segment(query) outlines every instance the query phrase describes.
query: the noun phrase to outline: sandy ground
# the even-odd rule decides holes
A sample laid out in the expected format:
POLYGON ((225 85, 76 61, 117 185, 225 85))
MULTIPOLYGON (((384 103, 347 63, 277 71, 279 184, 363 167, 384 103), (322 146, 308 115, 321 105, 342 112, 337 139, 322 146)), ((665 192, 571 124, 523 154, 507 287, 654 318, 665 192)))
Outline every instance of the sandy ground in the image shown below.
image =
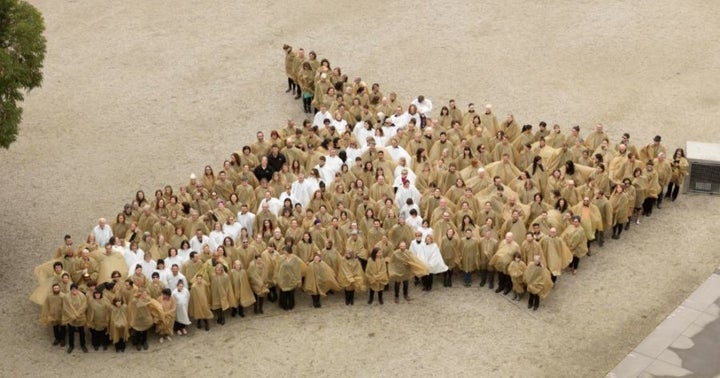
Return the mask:
POLYGON ((558 122, 567 130, 571 124, 581 124, 585 133, 597 122, 603 122, 615 141, 626 130, 639 146, 659 132, 670 149, 691 140, 720 142, 720 83, 719 4, 711 1, 682 4, 667 0, 625 2, 561 1, 549 2, 505 1, 494 5, 462 0, 437 9, 431 2, 408 4, 316 1, 287 5, 259 5, 254 2, 152 1, 100 2, 33 0, 46 18, 48 46, 44 86, 28 96, 20 138, 8 151, 0 151, 0 262, 2 325, 0 329, 1 375, 57 375, 46 370, 70 366, 75 377, 81 369, 102 369, 110 376, 132 373, 168 374, 169 365, 183 373, 280 375, 367 376, 387 375, 604 376, 720 263, 719 198, 685 195, 582 262, 578 276, 563 276, 552 294, 535 313, 485 289, 456 287, 425 294, 411 289, 415 302, 368 307, 361 301, 348 309, 338 297, 327 300, 321 311, 313 311, 305 297, 290 316, 273 307, 262 317, 246 318, 160 346, 153 339, 150 352, 68 354, 50 346, 49 330, 37 324, 39 310, 27 299, 33 287, 31 267, 49 258, 67 232, 80 242, 100 215, 112 218, 138 188, 150 193, 164 183, 178 185, 208 162, 217 167, 228 154, 251 140, 255 131, 282 127, 287 118, 302 120, 301 106, 285 94, 282 42, 314 50, 351 74, 398 92, 403 100, 423 93, 439 105, 454 97, 459 104, 492 102, 498 114, 513 112, 521 123, 558 122))

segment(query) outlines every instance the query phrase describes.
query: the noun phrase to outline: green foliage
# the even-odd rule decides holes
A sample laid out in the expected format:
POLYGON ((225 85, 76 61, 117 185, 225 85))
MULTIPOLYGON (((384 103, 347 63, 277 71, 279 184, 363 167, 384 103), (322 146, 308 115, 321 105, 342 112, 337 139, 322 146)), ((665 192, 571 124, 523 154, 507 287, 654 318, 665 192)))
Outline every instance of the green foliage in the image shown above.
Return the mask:
POLYGON ((17 105, 17 101, 23 101, 25 92, 40 86, 42 82, 42 74, 43 62, 46 50, 46 41, 43 35, 44 29, 44 22, 42 16, 38 10, 23 0, 0 0, 0 146, 7 149, 11 143, 15 141, 18 131, 18 126, 22 118, 22 109, 17 105))

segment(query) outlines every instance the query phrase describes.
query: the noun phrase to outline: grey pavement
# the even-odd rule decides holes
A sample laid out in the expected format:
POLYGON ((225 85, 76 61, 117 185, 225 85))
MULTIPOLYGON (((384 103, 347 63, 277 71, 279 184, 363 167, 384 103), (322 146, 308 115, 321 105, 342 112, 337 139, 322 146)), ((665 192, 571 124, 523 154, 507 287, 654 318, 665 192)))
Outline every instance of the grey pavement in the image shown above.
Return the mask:
POLYGON ((701 285, 606 376, 610 378, 639 377, 720 377, 720 267, 701 285))

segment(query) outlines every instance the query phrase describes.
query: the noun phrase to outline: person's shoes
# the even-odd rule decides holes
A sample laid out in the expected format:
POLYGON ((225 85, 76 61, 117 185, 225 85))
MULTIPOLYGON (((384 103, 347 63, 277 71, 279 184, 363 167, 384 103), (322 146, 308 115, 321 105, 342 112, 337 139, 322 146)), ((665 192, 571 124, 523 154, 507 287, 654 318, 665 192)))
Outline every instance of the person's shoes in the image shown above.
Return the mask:
POLYGON ((143 350, 148 350, 148 346, 147 342, 144 342, 142 346, 143 350))
POLYGON ((630 226, 630 222, 627 222, 625 225, 624 230, 629 230, 630 226))
POLYGON ((56 346, 60 344, 62 342, 60 341, 61 340, 55 339, 52 344, 54 346, 56 346))
POLYGON ((587 256, 592 256, 592 255, 591 251, 588 250, 587 256))
POLYGON ((394 302, 397 304, 399 304, 399 297, 394 297, 394 302))
POLYGON ((495 289, 495 293, 501 293, 499 292, 503 291, 503 287, 502 286, 498 286, 496 290, 495 289))
POLYGON ((72 352, 74 349, 74 347, 70 346, 67 348, 67 352, 68 354, 72 353, 72 352))
POLYGON ((231 308, 231 317, 235 317, 237 314, 237 309, 235 308, 231 308))
POLYGON ((182 331, 183 333, 183 335, 187 335, 188 331, 187 333, 187 329, 184 328, 182 331))
POLYGON ((296 99, 296 100, 301 98, 301 94, 300 96, 299 94, 295 96, 294 99, 296 99))
POLYGON ((640 220, 638 220, 640 219, 636 220, 636 225, 640 225, 640 220))
POLYGON ((166 336, 166 340, 168 341, 172 341, 172 338, 170 336, 166 336))
POLYGON ((100 350, 99 349, 99 346, 95 345, 93 345, 93 349, 96 351, 100 350))
POLYGON ((82 349, 83 353, 88 353, 88 351, 87 347, 83 345, 82 347, 81 345, 81 351, 82 349))
POLYGON ((159 339, 159 343, 162 344, 163 344, 164 340, 164 337, 160 337, 159 339))
POLYGON ((662 209, 661 203, 660 205, 658 202, 657 207, 657 209, 662 209))
POLYGON ((65 347, 66 343, 65 340, 60 340, 60 345, 61 347, 65 347))
POLYGON ((381 297, 377 299, 379 300, 378 301, 380 305, 381 305, 385 304, 383 302, 383 298, 381 297))
POLYGON ((292 91, 292 90, 293 89, 289 88, 284 92, 287 93, 288 93, 292 91))
POLYGON ((533 307, 533 303, 530 301, 528 301, 528 309, 531 309, 533 307))
POLYGON ((197 323, 197 329, 201 329, 201 323, 199 320, 197 323))
POLYGON ((533 311, 537 311, 539 307, 539 305, 537 302, 533 307, 533 311))
POLYGON ((513 300, 518 300, 518 296, 517 293, 514 293, 513 300))
POLYGON ((139 344, 137 344, 136 347, 137 351, 141 351, 142 350, 142 346, 139 344))
POLYGON ((209 331, 209 323, 206 319, 205 324, 205 330, 208 331, 209 331))
POLYGON ((504 290, 503 295, 507 295, 511 290, 511 286, 510 288, 509 286, 504 290))
POLYGON ((103 347, 103 349, 104 351, 108 349, 108 344, 104 344, 103 347))

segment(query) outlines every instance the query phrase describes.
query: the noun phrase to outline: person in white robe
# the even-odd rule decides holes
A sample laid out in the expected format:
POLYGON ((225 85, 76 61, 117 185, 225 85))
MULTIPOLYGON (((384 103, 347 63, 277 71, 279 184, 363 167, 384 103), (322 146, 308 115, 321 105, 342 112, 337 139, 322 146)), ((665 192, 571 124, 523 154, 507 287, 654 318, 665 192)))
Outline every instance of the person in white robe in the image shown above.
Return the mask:
POLYGON ((426 98, 422 95, 420 95, 410 103, 417 108, 417 112, 428 118, 431 117, 431 114, 433 107, 432 101, 426 98))
POLYGON ((263 205, 267 204, 269 210, 275 215, 279 215, 282 209, 283 203, 280 199, 273 197, 272 196, 270 191, 266 191, 265 196, 259 203, 257 212, 260 213, 263 209, 263 205))
POLYGON ((309 203, 316 188, 315 187, 312 182, 305 178, 305 174, 300 173, 297 180, 291 184, 291 195, 305 208, 309 203))
POLYGON ((423 291, 429 291, 432 289, 433 275, 445 272, 449 269, 448 268, 443 259, 438 246, 433 240, 432 235, 428 235, 423 239, 425 240, 422 244, 413 243, 414 251, 412 247, 410 252, 413 252, 417 258, 426 264, 429 268, 429 274, 425 276, 421 277, 421 279, 423 286, 423 291))
POLYGON ((395 195, 395 202, 398 208, 402 208, 407 203, 407 199, 412 199, 414 204, 420 203, 421 196, 420 192, 411 184, 409 180, 405 180, 402 184, 402 186, 397 188, 395 195))
POLYGON ((319 110, 314 116, 312 126, 316 126, 319 128, 324 126, 324 121, 325 119, 332 120, 333 118, 331 113, 330 113, 325 105, 321 105, 320 109, 319 110))
POLYGON ((244 228, 247 230, 249 236, 253 237, 254 233, 254 224, 256 219, 256 215, 254 213, 250 212, 248 206, 245 204, 243 204, 240 211, 237 214, 237 222, 241 225, 241 229, 244 228))
POLYGON ((188 313, 189 305, 190 293, 186 286, 184 281, 179 281, 182 283, 176 285, 172 292, 172 297, 175 298, 176 304, 176 310, 175 329, 178 335, 187 335, 187 325, 190 325, 191 323, 188 313))
POLYGON ((190 242, 190 246, 192 251, 201 252, 203 249, 203 245, 209 245, 210 241, 209 237, 203 234, 202 230, 197 230, 195 236, 192 237, 189 242, 190 242))
POLYGON ((177 264, 171 265, 170 273, 166 276, 165 281, 167 288, 176 288, 179 281, 183 281, 185 287, 187 287, 188 282, 186 277, 179 270, 181 265, 177 264))
POLYGON ((236 240, 243 226, 239 222, 235 221, 235 217, 231 216, 225 224, 223 224, 222 230, 225 235, 233 240, 236 240))

